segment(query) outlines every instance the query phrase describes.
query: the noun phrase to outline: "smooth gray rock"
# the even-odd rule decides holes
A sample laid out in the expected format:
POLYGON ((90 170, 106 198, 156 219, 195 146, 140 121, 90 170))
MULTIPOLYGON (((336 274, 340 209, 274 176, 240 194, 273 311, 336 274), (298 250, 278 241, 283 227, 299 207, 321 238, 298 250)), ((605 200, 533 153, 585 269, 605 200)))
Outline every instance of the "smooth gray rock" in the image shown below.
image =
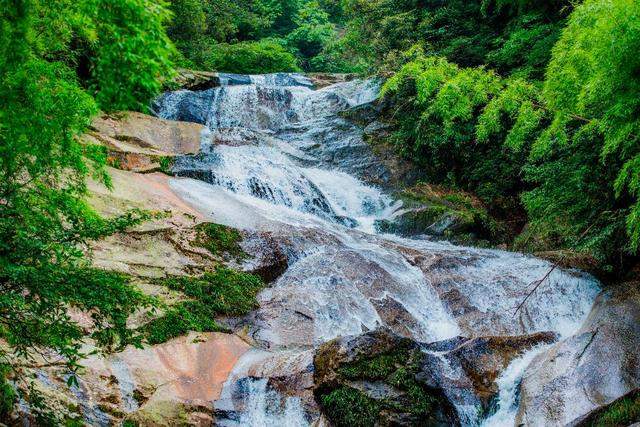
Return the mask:
POLYGON ((547 352, 537 357, 527 369, 521 385, 521 402, 516 423, 531 426, 556 426, 572 424, 590 412, 608 404, 640 386, 640 290, 637 284, 624 284, 604 292, 598 297, 588 318, 578 333, 554 346, 547 352))

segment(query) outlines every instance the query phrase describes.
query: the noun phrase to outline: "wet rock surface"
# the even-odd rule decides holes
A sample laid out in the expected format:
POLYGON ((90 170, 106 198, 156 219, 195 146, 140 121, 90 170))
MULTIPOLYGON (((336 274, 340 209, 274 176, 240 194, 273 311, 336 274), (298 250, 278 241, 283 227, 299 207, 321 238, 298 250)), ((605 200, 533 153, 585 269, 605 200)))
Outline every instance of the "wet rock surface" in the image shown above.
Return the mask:
POLYGON ((322 345, 317 351, 314 359, 315 371, 315 395, 326 416, 337 425, 347 425, 349 417, 367 416, 358 412, 363 408, 376 409, 382 411, 375 418, 380 425, 438 425, 468 425, 477 423, 479 414, 489 414, 495 410, 494 404, 498 394, 497 379, 512 361, 537 346, 553 343, 558 337, 553 333, 539 333, 521 336, 467 338, 459 337, 428 344, 421 344, 395 334, 387 329, 379 329, 362 335, 340 338, 322 345), (342 406, 345 402, 359 402, 360 407, 353 408, 351 413, 342 406), (419 416, 411 410, 420 411, 419 416), (472 412, 463 410, 470 407, 472 412))
POLYGON ((538 356, 526 370, 521 387, 521 401, 517 422, 532 426, 565 425, 579 421, 582 417, 611 403, 622 396, 640 387, 640 354, 637 347, 640 342, 640 289, 637 283, 627 283, 606 291, 598 297, 592 310, 584 324, 576 334, 558 343, 547 352, 538 356))

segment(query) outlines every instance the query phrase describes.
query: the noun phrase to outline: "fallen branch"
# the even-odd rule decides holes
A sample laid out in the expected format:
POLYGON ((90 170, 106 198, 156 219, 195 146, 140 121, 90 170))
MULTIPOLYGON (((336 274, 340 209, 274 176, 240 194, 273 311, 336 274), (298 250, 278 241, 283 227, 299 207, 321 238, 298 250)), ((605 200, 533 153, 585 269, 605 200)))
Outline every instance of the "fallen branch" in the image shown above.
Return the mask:
POLYGON ((538 288, 551 274, 558 266, 557 264, 551 267, 543 277, 542 279, 532 282, 531 282, 529 286, 535 284, 535 285, 531 291, 527 294, 523 300, 517 307, 514 313, 514 317, 523 306, 526 302, 533 294, 538 288))
MULTIPOLYGON (((559 263, 561 263, 565 258, 564 254, 560 258, 557 263, 552 266, 542 278, 536 281, 530 282, 529 286, 536 284, 531 291, 527 293, 527 294, 523 300, 517 307, 513 315, 514 318, 527 301, 535 292, 549 277, 558 267, 559 263)), ((604 211, 598 216, 597 220, 592 223, 578 238, 577 242, 581 241, 593 227, 597 222, 598 219, 605 213, 610 211, 604 211)))

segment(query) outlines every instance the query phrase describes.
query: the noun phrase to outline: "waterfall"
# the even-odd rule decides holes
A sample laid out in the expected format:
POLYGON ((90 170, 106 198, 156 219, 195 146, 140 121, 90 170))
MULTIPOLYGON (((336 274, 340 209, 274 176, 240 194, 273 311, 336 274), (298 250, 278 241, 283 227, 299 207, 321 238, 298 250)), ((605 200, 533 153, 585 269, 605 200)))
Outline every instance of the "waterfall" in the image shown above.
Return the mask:
MULTIPOLYGON (((363 129, 341 117, 341 112, 375 101, 380 84, 374 80, 353 80, 314 90, 308 78, 297 74, 274 74, 263 76, 222 76, 222 86, 200 92, 180 91, 166 93, 156 101, 154 109, 161 118, 199 122, 207 126, 207 141, 198 155, 178 158, 173 169, 178 177, 169 182, 175 192, 215 222, 247 230, 272 233, 286 242, 290 268, 270 287, 262 291, 258 297, 260 305, 251 332, 254 338, 273 353, 311 349, 332 338, 357 333, 384 325, 399 333, 425 343, 461 335, 514 335, 548 330, 566 336, 574 332, 585 318, 599 289, 596 280, 578 272, 555 271, 515 318, 513 312, 534 281, 544 276, 551 264, 540 259, 503 251, 460 247, 444 242, 377 234, 374 221, 389 218, 402 206, 380 188, 366 183, 368 178, 383 183, 389 174, 363 139, 363 129)), ((296 397, 284 397, 271 388, 266 378, 253 378, 247 373, 235 377, 224 389, 238 390, 238 384, 245 384, 243 398, 226 398, 227 413, 238 413, 235 420, 243 425, 308 425, 304 407, 296 397)), ((499 411, 488 420, 489 425, 514 418, 519 378, 535 353, 530 352, 511 364, 500 378, 499 411)), ((457 408, 471 426, 474 408, 457 408)))
POLYGON ((308 425, 303 412, 299 398, 293 397, 283 398, 274 391, 267 388, 267 379, 250 379, 247 383, 248 389, 246 393, 248 397, 247 405, 246 409, 240 418, 240 425, 247 426, 271 426, 294 427, 303 427, 308 425))
POLYGON ((509 427, 514 426, 518 405, 518 388, 526 368, 536 356, 544 352, 549 346, 541 346, 531 349, 520 357, 512 361, 497 380, 499 388, 499 393, 496 412, 482 423, 482 427, 509 427))

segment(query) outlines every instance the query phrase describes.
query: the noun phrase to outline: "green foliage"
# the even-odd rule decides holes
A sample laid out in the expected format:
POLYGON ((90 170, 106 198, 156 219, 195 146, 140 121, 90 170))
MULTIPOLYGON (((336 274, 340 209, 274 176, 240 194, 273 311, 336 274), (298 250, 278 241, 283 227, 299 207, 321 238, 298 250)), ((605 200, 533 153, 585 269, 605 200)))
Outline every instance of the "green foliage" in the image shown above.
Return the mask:
POLYGON ((295 55, 289 51, 280 43, 276 40, 270 39, 263 39, 256 42, 244 42, 233 44, 219 44, 215 46, 211 55, 205 60, 207 68, 219 71, 252 74, 280 72, 291 72, 300 71, 295 55))
POLYGON ((175 15, 173 23, 169 28, 169 34, 185 57, 184 65, 206 68, 211 70, 244 73, 255 72, 298 71, 300 65, 306 70, 342 70, 343 59, 338 57, 335 43, 337 36, 332 15, 342 10, 335 2, 304 0, 251 0, 247 1, 229 0, 181 0, 172 2, 172 9, 175 15), (329 62, 329 56, 337 58, 335 62, 329 62))
MULTIPOLYGON (((85 179, 92 176, 109 187, 110 181, 103 168, 107 157, 105 148, 83 143, 80 139, 98 108, 141 108, 160 87, 159 79, 170 67, 165 55, 171 46, 161 25, 166 14, 162 3, 133 0, 115 2, 104 0, 42 2, 30 0, 1 0, 0 5, 0 272, 0 335, 4 344, 0 356, 17 381, 22 381, 20 372, 13 369, 15 361, 9 354, 18 355, 21 363, 29 364, 35 354, 52 351, 63 357, 72 373, 77 369, 87 328, 95 343, 107 350, 117 349, 128 343, 140 344, 140 336, 126 327, 126 320, 132 312, 153 303, 130 284, 129 277, 92 268, 88 257, 90 241, 124 230, 149 218, 148 214, 136 210, 111 219, 102 218, 87 205, 85 179), (91 314, 91 327, 80 327, 68 314, 71 307, 91 314)), ((31 408, 47 405, 33 392, 28 392, 31 408)), ((2 393, 6 398, 9 393, 3 382, 2 393)))
POLYGON ((370 398, 358 390, 346 386, 342 386, 321 397, 321 402, 327 416, 336 427, 370 426, 374 426, 379 418, 379 415, 382 408, 379 402, 370 398))
POLYGON ((203 223, 196 226, 197 236, 194 245, 202 247, 208 250, 214 255, 225 256, 230 256, 236 259, 242 259, 248 256, 238 244, 243 240, 240 232, 236 229, 219 224, 211 223, 203 223))
POLYGON ((161 284, 175 291, 179 291, 190 299, 166 308, 165 314, 149 323, 142 328, 148 344, 158 344, 191 331, 204 332, 222 331, 226 329, 216 323, 215 318, 222 316, 239 316, 247 314, 258 306, 256 299, 257 293, 265 286, 257 276, 220 267, 213 272, 209 272, 200 277, 183 276, 179 277, 171 277, 161 280, 161 284))
POLYGON ((377 354, 371 357, 363 357, 339 367, 337 373, 347 381, 383 381, 407 395, 400 404, 394 401, 372 399, 360 391, 345 385, 341 385, 320 395, 320 401, 328 417, 335 425, 342 426, 356 425, 361 426, 372 426, 377 424, 381 417, 380 413, 386 409, 393 409, 412 414, 418 420, 426 420, 432 413, 434 404, 437 404, 437 399, 429 394, 427 390, 414 378, 419 370, 419 362, 422 356, 421 352, 401 346, 393 351, 377 354))
MULTIPOLYGON (((397 128, 395 138, 401 152, 422 166, 429 182, 440 183, 474 192, 496 212, 496 206, 506 212, 517 207, 519 197, 531 221, 517 245, 523 250, 543 250, 553 248, 570 248, 593 256, 605 270, 622 271, 624 258, 635 253, 640 245, 640 78, 637 73, 640 65, 636 52, 640 45, 640 10, 637 2, 590 0, 576 7, 563 30, 559 31, 562 3, 546 2, 483 2, 481 13, 489 19, 509 19, 509 32, 498 48, 482 56, 482 61, 514 75, 506 79, 485 68, 461 68, 442 58, 426 57, 421 53, 433 51, 433 47, 416 46, 401 55, 403 66, 385 83, 382 93, 392 102, 391 115, 397 128), (549 61, 545 79, 540 85, 523 77, 541 77, 542 67, 549 61), (540 20, 543 13, 554 13, 559 20, 540 20)), ((450 39, 440 51, 452 58, 450 39)))
POLYGON ((96 3, 97 12, 95 18, 97 38, 91 63, 92 89, 96 94, 96 99, 103 110, 146 110, 149 100, 162 90, 163 79, 171 78, 172 66, 170 59, 173 52, 171 43, 165 32, 164 25, 169 16, 164 2, 155 0, 101 0, 96 3))
POLYGON ((538 127, 540 111, 536 106, 536 90, 524 81, 502 79, 492 72, 481 68, 461 68, 441 58, 423 57, 418 54, 416 59, 404 65, 382 88, 382 95, 392 100, 392 116, 398 118, 395 139, 401 152, 423 167, 424 173, 429 182, 449 185, 473 192, 494 208, 512 209, 513 203, 510 199, 522 188, 521 171, 526 159, 527 140, 538 127), (532 114, 519 116, 520 111, 532 114))
POLYGON ((329 16, 325 11, 321 9, 319 3, 314 1, 308 3, 299 10, 294 19, 294 23, 298 26, 286 36, 287 42, 299 52, 305 62, 320 54, 332 39, 336 37, 334 26, 329 21, 329 16))
POLYGON ((364 60, 372 70, 385 69, 394 69, 403 64, 403 52, 417 43, 428 56, 440 56, 464 67, 492 64, 502 73, 541 78, 552 48, 570 8, 568 2, 551 0, 536 2, 478 1, 456 0, 444 2, 440 0, 378 0, 374 1, 356 0, 344 0, 343 5, 347 16, 345 42, 350 46, 346 54, 364 60))
POLYGON ((167 29, 168 36, 175 41, 187 41, 198 37, 207 30, 207 15, 205 12, 205 2, 198 0, 173 0, 170 4, 170 9, 173 14, 173 18, 167 29))
MULTIPOLYGON (((556 153, 560 146, 588 140, 592 150, 600 154, 600 160, 608 170, 616 173, 614 188, 619 203, 628 209, 627 220, 630 248, 635 252, 640 244, 640 116, 640 77, 637 72, 640 67, 640 59, 636 53, 640 45, 640 6, 639 2, 621 0, 609 1, 590 0, 577 7, 553 52, 553 57, 548 69, 544 87, 544 96, 553 114, 551 124, 536 142, 533 151, 534 158, 539 159, 556 153)), ((592 168, 597 167, 598 161, 593 158, 589 164, 592 168)), ((574 179, 584 182, 587 177, 574 176, 574 179)), ((601 207, 605 209, 613 207, 610 203, 601 207)), ((606 186, 601 190, 611 192, 606 186)))

